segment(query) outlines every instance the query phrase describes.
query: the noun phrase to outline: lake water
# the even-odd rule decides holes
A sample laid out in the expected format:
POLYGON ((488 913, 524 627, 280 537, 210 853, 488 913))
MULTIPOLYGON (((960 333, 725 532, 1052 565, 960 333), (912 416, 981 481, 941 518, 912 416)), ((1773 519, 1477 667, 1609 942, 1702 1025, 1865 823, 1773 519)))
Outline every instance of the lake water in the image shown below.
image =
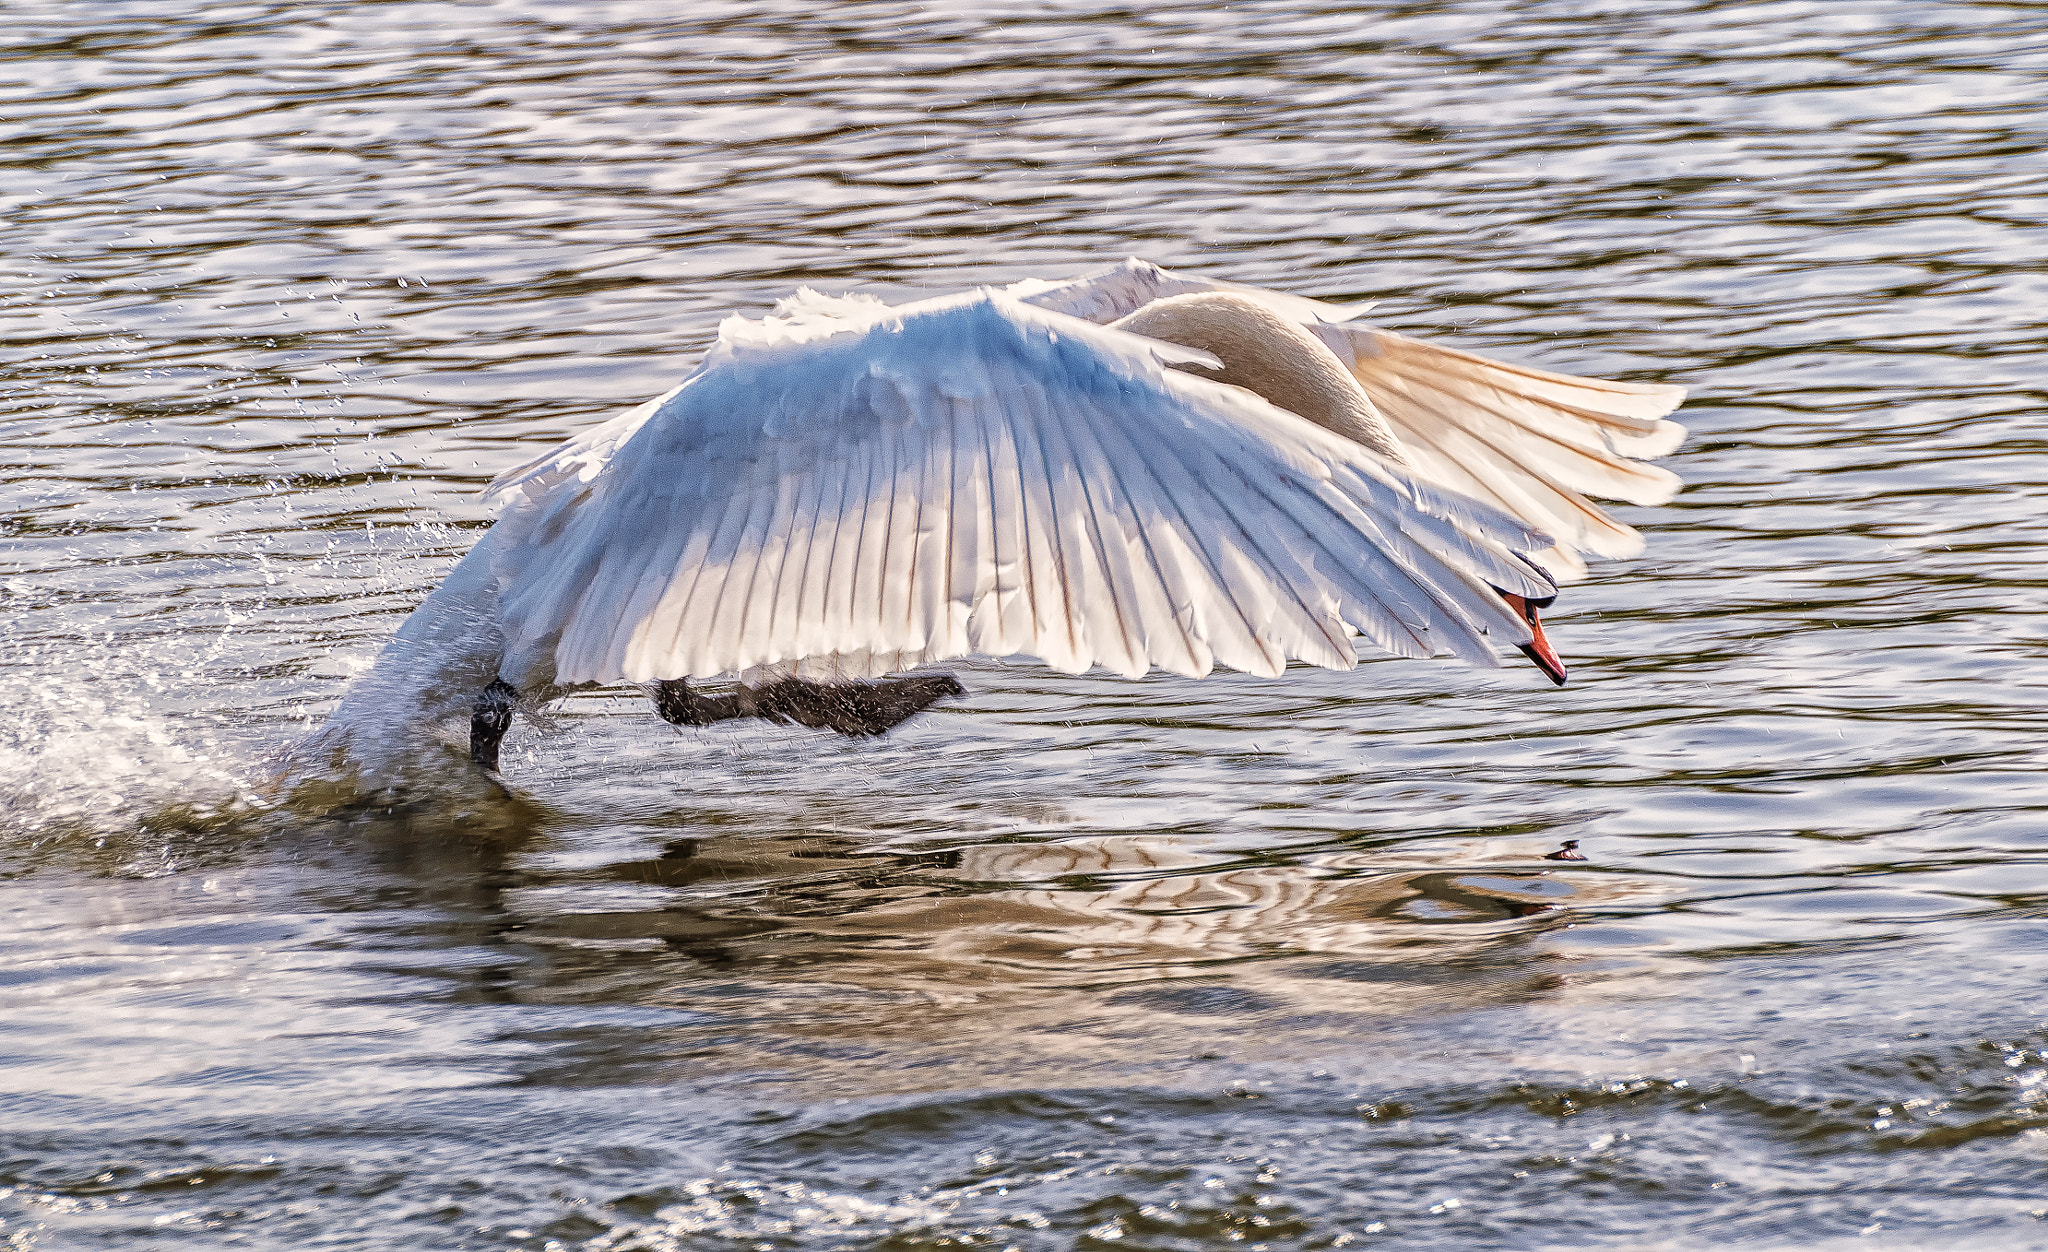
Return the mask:
POLYGON ((1968 0, 1118 4, 906 3, 25 0, 0 28, 0 1248, 353 1249, 2048 1248, 2048 645, 2041 632, 2048 360, 2048 9, 1968 0), (899 297, 1089 268, 1126 256, 1378 308, 1384 325, 1521 363, 1694 388, 1675 504, 1620 512, 1650 543, 1558 600, 1551 633, 1575 680, 1394 660, 1267 679, 1072 679, 1024 662, 955 666, 970 695, 873 743, 754 723, 679 732, 630 690, 582 695, 506 741, 516 800, 462 785, 379 799, 268 786, 274 753, 310 728, 489 520, 475 493, 493 473, 677 380, 730 310, 756 315, 802 281, 899 297), (1585 864, 1539 859, 1577 838, 1585 864))

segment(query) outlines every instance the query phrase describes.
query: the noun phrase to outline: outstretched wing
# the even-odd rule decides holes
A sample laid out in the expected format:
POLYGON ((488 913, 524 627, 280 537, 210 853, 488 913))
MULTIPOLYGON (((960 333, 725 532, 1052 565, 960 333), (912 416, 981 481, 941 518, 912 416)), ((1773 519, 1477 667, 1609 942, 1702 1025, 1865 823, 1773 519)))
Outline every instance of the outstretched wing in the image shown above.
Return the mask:
POLYGON ((816 677, 865 677, 965 654, 1031 654, 1068 673, 1099 665, 1132 677, 1156 667, 1196 676, 1218 664, 1270 676, 1292 657, 1339 669, 1354 665, 1353 631, 1403 656, 1451 652, 1479 664, 1498 664, 1488 641, 1526 643, 1528 629, 1486 586, 1544 596, 1550 582, 1520 555, 1551 540, 1488 507, 1420 485, 1358 446, 1243 392, 1163 367, 1203 356, 983 292, 890 309, 754 323, 731 319, 702 366, 674 392, 494 484, 511 498, 492 549, 509 676, 569 683, 716 676, 772 667, 816 677))
POLYGON ((1556 546, 1539 557, 1554 576, 1573 581, 1586 573, 1580 553, 1622 558, 1642 552, 1642 537, 1590 502, 1595 497, 1648 505, 1667 502, 1681 486, 1677 476, 1640 460, 1668 455, 1684 440, 1684 428, 1664 419, 1685 397, 1680 387, 1605 381, 1514 366, 1352 321, 1354 308, 1181 274, 1132 258, 1115 266, 1058 284, 1031 280, 1010 290, 1033 304, 1103 323, 1125 316, 1155 299, 1192 291, 1229 290, 1250 296, 1313 330, 1343 361, 1390 425, 1412 472, 1429 483, 1494 505, 1555 538, 1556 546))

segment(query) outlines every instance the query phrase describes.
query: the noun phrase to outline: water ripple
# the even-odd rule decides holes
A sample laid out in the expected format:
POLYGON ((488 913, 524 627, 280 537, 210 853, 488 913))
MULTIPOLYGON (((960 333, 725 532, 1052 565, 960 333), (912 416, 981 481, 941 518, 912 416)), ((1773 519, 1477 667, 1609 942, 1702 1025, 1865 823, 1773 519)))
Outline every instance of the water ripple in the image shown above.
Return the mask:
POLYGON ((730 0, 674 5, 38 1, 12 6, 0 56, 0 601, 1 1219, 15 1242, 564 1248, 1440 1246, 2039 1246, 2044 813, 2040 548, 2047 483, 2042 95, 2048 25, 2023 4, 1656 0, 1627 7, 1513 0, 1197 7, 730 0), (476 487, 550 442, 672 385, 730 311, 758 313, 800 281, 896 297, 1077 269, 1126 254, 1337 300, 1376 300, 1387 325, 1519 362, 1693 388, 1678 501, 1620 513, 1651 545, 1559 600, 1553 630, 1573 686, 1393 660, 1277 681, 1065 678, 1022 663, 963 665, 969 698, 874 744, 759 727, 676 733, 629 690, 581 695, 506 746, 518 799, 448 780, 405 799, 266 787, 268 757, 316 718, 487 522, 476 487), (1540 859, 1572 838, 1588 863, 1540 859))

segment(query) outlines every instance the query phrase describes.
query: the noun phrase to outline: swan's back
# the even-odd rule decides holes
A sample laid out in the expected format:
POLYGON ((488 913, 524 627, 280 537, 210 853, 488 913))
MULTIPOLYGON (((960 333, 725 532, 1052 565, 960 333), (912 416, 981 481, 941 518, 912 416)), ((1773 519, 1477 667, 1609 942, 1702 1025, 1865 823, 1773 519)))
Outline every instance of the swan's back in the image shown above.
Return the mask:
POLYGON ((1111 324, 1115 328, 1207 352, 1223 363, 1221 371, 1196 364, 1177 365, 1180 369, 1214 381, 1245 388, 1278 407, 1294 413, 1366 447, 1392 463, 1405 461, 1390 427, 1336 355, 1311 332, 1258 301, 1235 292, 1186 293, 1162 298, 1111 324))

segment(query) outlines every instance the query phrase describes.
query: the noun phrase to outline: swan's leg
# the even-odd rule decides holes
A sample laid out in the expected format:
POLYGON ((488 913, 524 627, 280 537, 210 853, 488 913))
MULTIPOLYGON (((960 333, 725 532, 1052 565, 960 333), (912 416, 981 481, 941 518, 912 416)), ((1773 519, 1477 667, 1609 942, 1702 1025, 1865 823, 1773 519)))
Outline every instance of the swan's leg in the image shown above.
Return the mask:
POLYGON ((871 682, 824 684, 789 677, 763 688, 754 695, 758 716, 777 721, 792 721, 811 728, 828 728, 850 736, 880 735, 943 698, 964 694, 964 687, 949 674, 871 682))
POLYGON ((674 725, 707 726, 719 721, 757 715, 753 693, 743 686, 733 695, 713 697, 694 692, 689 687, 686 679, 658 681, 653 697, 657 713, 666 721, 674 725))
POLYGON ((480 695, 473 708, 471 728, 470 754, 473 761, 486 769, 498 769, 500 744, 511 724, 518 699, 518 690, 502 680, 494 680, 480 695))

